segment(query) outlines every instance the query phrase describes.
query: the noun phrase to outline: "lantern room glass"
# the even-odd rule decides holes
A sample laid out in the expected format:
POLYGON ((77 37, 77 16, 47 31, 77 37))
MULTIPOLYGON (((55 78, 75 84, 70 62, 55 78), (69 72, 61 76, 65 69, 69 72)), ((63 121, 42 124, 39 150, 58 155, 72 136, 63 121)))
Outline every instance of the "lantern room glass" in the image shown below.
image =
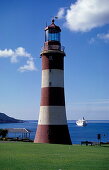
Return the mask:
POLYGON ((45 41, 59 41, 60 43, 60 32, 56 32, 50 33, 47 29, 45 32, 45 41))

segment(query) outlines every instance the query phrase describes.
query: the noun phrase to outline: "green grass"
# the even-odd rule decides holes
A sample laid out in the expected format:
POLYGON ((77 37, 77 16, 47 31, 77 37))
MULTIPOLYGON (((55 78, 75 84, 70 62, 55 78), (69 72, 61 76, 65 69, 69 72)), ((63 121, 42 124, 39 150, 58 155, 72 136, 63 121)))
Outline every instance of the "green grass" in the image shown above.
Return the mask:
POLYGON ((43 144, 25 143, 21 142, 23 143, 0 143, 0 170, 109 170, 109 146, 92 146, 66 145, 43 144))

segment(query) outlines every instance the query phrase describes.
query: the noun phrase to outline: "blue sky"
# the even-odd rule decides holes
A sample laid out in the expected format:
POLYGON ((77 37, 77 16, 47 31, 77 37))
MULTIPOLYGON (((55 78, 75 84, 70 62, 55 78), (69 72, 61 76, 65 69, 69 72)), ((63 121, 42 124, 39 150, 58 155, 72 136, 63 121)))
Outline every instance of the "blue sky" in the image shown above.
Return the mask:
POLYGON ((65 62, 65 91, 67 115, 67 119, 78 119, 84 116, 87 119, 109 119, 109 53, 109 4, 108 0, 105 0, 99 4, 99 0, 85 1, 87 0, 55 0, 55 2, 47 0, 46 1, 42 0, 38 1, 34 0, 0 0, 0 97, 0 112, 4 112, 10 116, 22 119, 38 119, 39 107, 40 107, 41 75, 41 65, 40 52, 44 42, 44 29, 46 22, 50 24, 52 17, 58 15, 59 19, 55 23, 62 28, 61 41, 63 46, 64 44, 66 53, 65 62))

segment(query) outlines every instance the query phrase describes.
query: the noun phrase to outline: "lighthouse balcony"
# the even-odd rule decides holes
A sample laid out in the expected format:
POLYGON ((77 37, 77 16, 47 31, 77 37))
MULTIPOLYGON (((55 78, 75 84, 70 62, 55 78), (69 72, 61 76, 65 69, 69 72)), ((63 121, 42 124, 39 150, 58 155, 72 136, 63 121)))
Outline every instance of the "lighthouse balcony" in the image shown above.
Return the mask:
POLYGON ((45 44, 43 48, 42 46, 41 53, 41 55, 45 53, 55 53, 53 52, 57 53, 61 53, 62 55, 62 52, 65 56, 65 51, 64 53, 65 47, 64 46, 58 45, 45 44))
POLYGON ((53 45, 49 44, 51 45, 45 44, 43 48, 42 46, 42 51, 53 50, 57 50, 65 52, 64 51, 65 47, 63 46, 57 45, 53 45))

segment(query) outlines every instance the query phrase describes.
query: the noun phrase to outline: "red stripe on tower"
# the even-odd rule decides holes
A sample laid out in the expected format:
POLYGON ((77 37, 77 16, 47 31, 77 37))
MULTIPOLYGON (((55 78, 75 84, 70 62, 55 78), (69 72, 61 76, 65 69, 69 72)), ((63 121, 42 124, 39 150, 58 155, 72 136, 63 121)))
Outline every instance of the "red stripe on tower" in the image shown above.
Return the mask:
POLYGON ((37 129, 36 134, 34 141, 34 143, 45 143, 64 144, 72 144, 71 141, 68 128, 66 116, 65 102, 64 91, 64 58, 65 54, 60 42, 60 34, 61 30, 60 27, 59 27, 54 24, 54 20, 52 20, 52 24, 49 26, 45 28, 45 40, 44 47, 41 53, 42 59, 42 80, 41 95, 41 99, 39 117, 37 129))

